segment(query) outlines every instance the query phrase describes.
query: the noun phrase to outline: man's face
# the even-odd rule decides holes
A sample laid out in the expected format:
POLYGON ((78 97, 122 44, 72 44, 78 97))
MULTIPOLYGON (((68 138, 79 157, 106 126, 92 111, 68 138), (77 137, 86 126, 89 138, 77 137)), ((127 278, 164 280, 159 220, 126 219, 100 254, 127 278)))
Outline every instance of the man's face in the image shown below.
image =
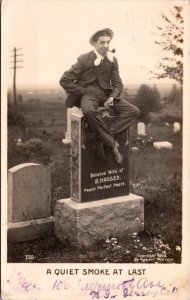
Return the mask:
POLYGON ((111 38, 108 36, 100 36, 96 42, 94 42, 94 46, 96 50, 100 55, 104 56, 106 55, 108 50, 109 50, 109 46, 111 38))

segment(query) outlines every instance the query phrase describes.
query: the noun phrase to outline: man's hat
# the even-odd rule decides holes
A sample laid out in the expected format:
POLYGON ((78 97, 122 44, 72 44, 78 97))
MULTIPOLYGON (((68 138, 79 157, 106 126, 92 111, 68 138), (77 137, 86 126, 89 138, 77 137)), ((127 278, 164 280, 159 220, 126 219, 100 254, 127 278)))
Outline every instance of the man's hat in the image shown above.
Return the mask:
POLYGON ((114 32, 110 29, 108 28, 104 28, 106 29, 102 29, 97 31, 90 37, 89 41, 92 46, 94 42, 96 38, 97 37, 106 35, 105 34, 105 33, 112 39, 114 35, 114 32))

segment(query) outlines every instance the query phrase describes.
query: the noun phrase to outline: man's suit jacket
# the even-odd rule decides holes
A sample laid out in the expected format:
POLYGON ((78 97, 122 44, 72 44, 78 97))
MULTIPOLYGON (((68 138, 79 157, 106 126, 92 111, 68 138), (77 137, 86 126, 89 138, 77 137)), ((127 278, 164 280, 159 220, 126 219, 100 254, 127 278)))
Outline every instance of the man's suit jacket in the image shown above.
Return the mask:
POLYGON ((96 67, 94 64, 95 58, 96 60, 96 55, 94 51, 91 51, 78 57, 77 63, 75 64, 68 70, 63 74, 60 80, 60 84, 66 91, 69 95, 66 101, 66 106, 71 107, 76 106, 80 106, 80 99, 84 92, 85 94, 85 87, 91 86, 97 79, 100 86, 107 93, 108 97, 112 96, 116 99, 119 99, 121 93, 123 89, 123 85, 119 73, 117 58, 113 57, 113 63, 105 57, 104 61, 101 65, 96 67))

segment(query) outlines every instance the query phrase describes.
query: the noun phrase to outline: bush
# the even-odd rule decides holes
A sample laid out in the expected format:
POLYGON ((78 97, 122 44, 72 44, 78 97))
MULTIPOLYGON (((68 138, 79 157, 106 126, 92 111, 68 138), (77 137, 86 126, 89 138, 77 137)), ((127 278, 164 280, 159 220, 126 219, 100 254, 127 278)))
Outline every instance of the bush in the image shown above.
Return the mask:
POLYGON ((43 147, 44 149, 44 144, 42 140, 38 138, 33 138, 29 140, 24 143, 23 147, 28 151, 36 152, 42 149, 43 147))
POLYGON ((178 122, 182 123, 182 116, 181 111, 177 111, 177 110, 172 111, 172 109, 164 109, 160 112, 150 112, 147 117, 148 124, 150 122, 156 124, 166 123, 173 124, 174 122, 178 122))
POLYGON ((49 162, 52 152, 51 148, 48 144, 43 142, 41 139, 37 138, 31 138, 31 139, 22 144, 22 146, 20 146, 20 151, 24 159, 29 162, 39 163, 46 164, 49 162))
POLYGON ((13 110, 8 108, 8 125, 11 126, 15 125, 22 126, 22 128, 25 124, 25 119, 22 114, 19 113, 17 116, 17 121, 15 121, 14 111, 13 110))
POLYGON ((140 111, 140 115, 139 120, 146 123, 148 122, 148 118, 149 112, 158 112, 160 109, 160 95, 156 87, 157 86, 155 86, 151 88, 148 85, 142 84, 139 88, 135 99, 135 103, 137 107, 138 107, 140 111))

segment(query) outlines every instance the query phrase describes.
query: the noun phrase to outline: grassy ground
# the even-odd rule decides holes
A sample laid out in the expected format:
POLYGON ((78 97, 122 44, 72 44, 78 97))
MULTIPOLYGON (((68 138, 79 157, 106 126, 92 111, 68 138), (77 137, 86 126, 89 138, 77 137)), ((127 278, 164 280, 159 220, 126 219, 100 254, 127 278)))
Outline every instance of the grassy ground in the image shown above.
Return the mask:
MULTIPOLYGON (((126 262, 131 263, 135 262, 144 263, 180 263, 181 259, 182 218, 181 187, 182 159, 182 138, 181 133, 174 134, 172 126, 163 124, 150 124, 146 127, 147 133, 147 137, 141 140, 147 140, 151 135, 157 141, 161 141, 166 140, 173 143, 173 149, 169 150, 165 149, 161 150, 157 150, 150 145, 143 143, 139 148, 138 152, 133 152, 132 146, 136 146, 135 140, 137 136, 135 129, 131 130, 130 159, 130 192, 143 196, 145 200, 145 230, 137 234, 127 235, 124 237, 112 237, 108 236, 106 241, 99 241, 96 246, 90 249, 77 249, 68 243, 63 244, 58 241, 52 232, 46 238, 9 245, 8 250, 8 262, 28 262, 24 255, 31 254, 35 258, 30 262, 126 262)), ((70 196, 69 177, 69 168, 68 164, 69 154, 69 147, 61 143, 62 139, 66 130, 66 111, 63 105, 59 103, 54 109, 52 118, 48 110, 43 112, 43 119, 41 111, 35 114, 35 109, 26 109, 25 118, 27 122, 25 125, 19 126, 10 125, 8 135, 8 167, 10 168, 18 164, 26 162, 35 162, 44 164, 50 166, 52 173, 52 210, 56 200, 66 198, 70 196), (17 146, 17 141, 20 137, 23 142, 22 146, 17 146)))

